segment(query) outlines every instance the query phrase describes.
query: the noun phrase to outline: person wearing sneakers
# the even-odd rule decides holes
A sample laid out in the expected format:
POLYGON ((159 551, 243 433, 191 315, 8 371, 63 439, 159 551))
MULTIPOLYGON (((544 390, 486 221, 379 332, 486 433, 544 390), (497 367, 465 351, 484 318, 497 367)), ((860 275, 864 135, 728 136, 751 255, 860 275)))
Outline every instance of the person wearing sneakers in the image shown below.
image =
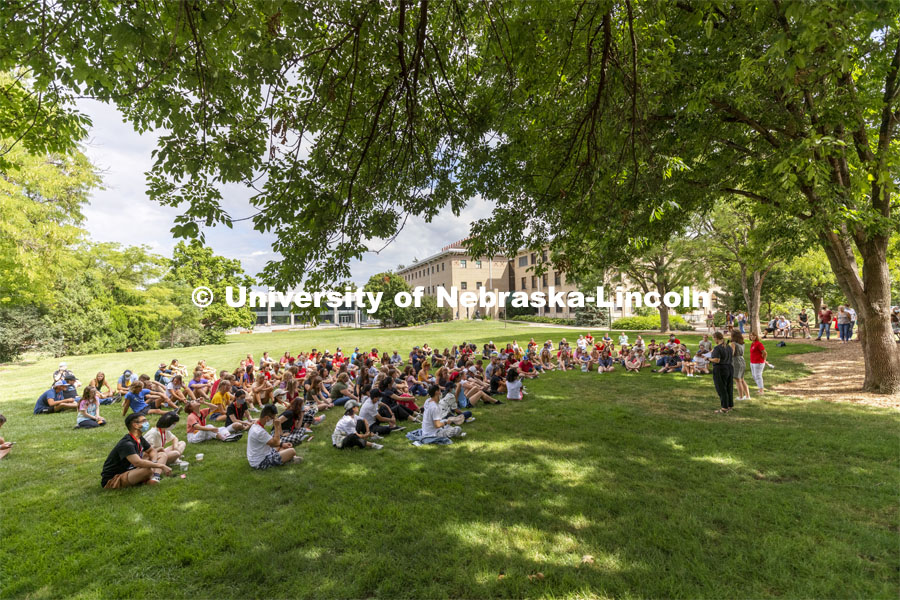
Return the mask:
POLYGON ((149 429, 144 435, 144 439, 159 453, 165 454, 167 458, 166 464, 171 464, 175 463, 181 465, 184 461, 180 460, 186 448, 186 443, 178 439, 170 430, 180 419, 178 413, 171 411, 161 416, 157 421, 156 426, 149 429))
POLYGON ((751 332, 749 335, 751 341, 750 352, 750 364, 751 374, 758 387, 758 393, 762 395, 765 391, 763 378, 763 374, 766 364, 767 352, 764 345, 760 340, 757 334, 751 332))
POLYGON ((249 465, 254 469, 263 470, 273 467, 282 466, 289 463, 297 463, 302 462, 302 458, 298 456, 291 444, 281 440, 281 424, 277 419, 277 407, 273 404, 265 404, 262 409, 258 420, 250 427, 246 453, 249 465), (271 435, 265 428, 268 423, 273 423, 273 429, 271 435))
POLYGON ((241 422, 234 422, 226 427, 220 427, 207 423, 207 418, 212 408, 201 408, 203 404, 211 407, 216 406, 204 401, 192 401, 185 406, 185 411, 188 415, 187 422, 187 443, 200 443, 215 439, 222 441, 232 442, 241 439, 244 427, 241 422))
POLYGON ((120 439, 108 455, 101 472, 101 487, 105 489, 117 489, 145 484, 158 485, 162 474, 171 474, 171 468, 166 465, 167 455, 159 452, 141 435, 150 428, 146 415, 138 412, 130 414, 124 419, 128 433, 120 439))
POLYGON ((366 420, 359 416, 359 402, 351 399, 344 404, 345 414, 336 424, 332 437, 333 446, 338 449, 358 447, 379 450, 384 447, 372 440, 379 439, 370 429, 366 420))
POLYGON ((470 410, 461 410, 458 400, 459 394, 458 388, 459 382, 450 383, 449 391, 443 395, 439 401, 441 418, 453 422, 455 417, 458 424, 472 422, 475 418, 470 410))

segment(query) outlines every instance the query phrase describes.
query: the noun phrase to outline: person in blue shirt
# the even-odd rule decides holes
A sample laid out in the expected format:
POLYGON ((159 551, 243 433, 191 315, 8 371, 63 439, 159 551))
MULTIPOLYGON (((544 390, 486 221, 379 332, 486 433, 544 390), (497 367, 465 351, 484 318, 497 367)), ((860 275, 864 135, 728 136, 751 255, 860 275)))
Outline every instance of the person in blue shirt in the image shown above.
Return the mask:
POLYGON ((125 370, 122 376, 119 377, 117 383, 117 392, 124 397, 129 391, 131 386, 138 381, 138 377, 130 370, 125 370))
POLYGON ((33 414, 47 414, 69 410, 77 410, 77 403, 75 400, 65 399, 63 394, 67 386, 65 381, 60 380, 54 383, 53 387, 44 392, 38 399, 34 407, 33 414))
MULTIPOLYGON (((140 382, 132 384, 129 391, 125 396, 125 400, 123 403, 123 417, 127 414, 129 407, 134 413, 147 415, 150 414, 164 414, 168 411, 153 407, 146 401, 146 397, 151 394, 150 390, 144 389, 143 385, 140 382)), ((176 410, 180 411, 180 407, 176 410)))
POLYGON ((154 380, 164 385, 169 384, 172 380, 174 375, 173 371, 169 369, 165 363, 160 363, 159 367, 154 376, 154 380))

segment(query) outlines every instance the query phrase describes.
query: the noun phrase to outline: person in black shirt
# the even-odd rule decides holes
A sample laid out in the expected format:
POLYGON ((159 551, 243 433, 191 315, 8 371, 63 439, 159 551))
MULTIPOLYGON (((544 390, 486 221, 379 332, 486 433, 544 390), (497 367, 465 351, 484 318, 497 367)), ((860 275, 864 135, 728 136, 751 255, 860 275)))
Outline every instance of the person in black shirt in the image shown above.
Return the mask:
POLYGON ((713 379, 715 387, 720 399, 721 408, 714 412, 725 414, 732 410, 734 405, 733 398, 733 383, 732 350, 730 346, 726 344, 722 332, 715 332, 714 337, 716 344, 712 351, 710 361, 713 365, 713 379))
POLYGON ((298 445, 304 441, 312 440, 312 436, 308 433, 304 417, 306 410, 305 404, 301 397, 297 396, 291 402, 288 409, 284 410, 275 420, 280 423, 282 432, 281 441, 289 443, 293 446, 298 445))
POLYGON ((133 413, 126 417, 125 422, 128 432, 116 445, 109 454, 104 464, 101 474, 101 486, 105 489, 116 489, 144 484, 157 485, 160 481, 162 473, 171 474, 171 468, 166 465, 167 454, 156 450, 142 436, 143 432, 149 430, 150 425, 145 414, 133 413))
POLYGON ((232 432, 238 432, 247 430, 251 427, 252 423, 246 419, 248 413, 248 409, 246 403, 246 391, 238 389, 235 393, 234 400, 226 407, 226 414, 225 427, 231 427, 232 432))

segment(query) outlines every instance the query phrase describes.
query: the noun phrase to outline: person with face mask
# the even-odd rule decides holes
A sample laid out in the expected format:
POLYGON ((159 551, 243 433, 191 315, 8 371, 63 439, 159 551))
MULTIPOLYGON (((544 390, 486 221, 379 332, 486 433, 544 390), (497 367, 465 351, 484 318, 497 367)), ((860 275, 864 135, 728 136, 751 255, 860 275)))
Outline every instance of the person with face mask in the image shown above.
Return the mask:
POLYGON ((180 464, 184 461, 180 460, 186 448, 186 442, 179 440, 171 430, 180 419, 179 415, 174 410, 159 417, 155 426, 145 433, 144 437, 157 452, 163 453, 167 456, 166 464, 180 464))
POLYGON ((263 408, 257 421, 250 427, 246 452, 248 461, 252 468, 262 470, 290 463, 298 463, 302 461, 302 457, 297 456, 291 443, 282 441, 281 423, 278 419, 277 409, 274 404, 266 404, 263 408), (273 423, 273 429, 271 435, 265 428, 269 423, 273 423))
POLYGON ((142 435, 151 428, 146 415, 141 413, 132 413, 126 417, 125 422, 128 432, 115 446, 109 454, 104 464, 101 474, 101 486, 105 489, 116 489, 146 484, 159 485, 162 473, 171 474, 171 468, 166 465, 168 457, 166 453, 157 451, 142 435))

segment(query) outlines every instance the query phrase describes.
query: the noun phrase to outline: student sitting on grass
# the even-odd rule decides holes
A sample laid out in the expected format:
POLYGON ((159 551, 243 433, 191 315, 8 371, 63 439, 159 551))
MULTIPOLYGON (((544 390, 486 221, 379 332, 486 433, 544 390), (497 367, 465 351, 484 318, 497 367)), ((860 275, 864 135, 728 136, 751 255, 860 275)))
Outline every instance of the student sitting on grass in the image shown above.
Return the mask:
POLYGON ((190 400, 194 400, 195 396, 191 390, 183 385, 183 379, 181 375, 174 375, 166 386, 166 391, 168 399, 176 403, 184 404, 190 400))
POLYGON ((458 402, 458 390, 451 384, 451 391, 443 395, 439 402, 441 409, 441 419, 446 420, 451 417, 462 417, 457 424, 476 420, 471 411, 461 409, 458 402))
POLYGON ((154 449, 141 434, 149 430, 150 425, 145 414, 135 412, 125 417, 125 425, 128 432, 113 448, 106 459, 101 472, 101 486, 105 489, 117 489, 145 484, 159 485, 162 473, 171 474, 171 468, 166 465, 167 455, 154 449))
POLYGON ((694 365, 694 370, 693 368, 695 374, 709 374, 709 362, 708 357, 704 354, 700 352, 694 355, 692 361, 694 365))
POLYGON ((282 437, 281 438, 282 442, 289 443, 292 447, 298 445, 304 441, 312 439, 310 435, 311 431, 304 425, 305 409, 304 402, 300 396, 296 396, 291 402, 288 408, 282 412, 278 419, 281 426, 282 437))
POLYGON ((107 381, 103 372, 98 372, 94 379, 91 380, 88 385, 95 388, 98 402, 102 405, 112 404, 114 402, 119 399, 113 391, 107 381))
POLYGON ((223 379, 219 384, 216 392, 209 403, 211 411, 208 417, 211 422, 222 422, 226 421, 226 417, 227 407, 233 399, 232 393, 232 382, 228 379, 223 379))
POLYGON ((211 408, 201 408, 202 405, 213 406, 205 401, 193 401, 186 405, 185 410, 188 415, 187 420, 187 443, 200 443, 214 439, 226 442, 235 442, 242 437, 243 424, 235 423, 227 427, 219 427, 212 424, 207 424, 207 418, 211 408))
POLYGON ((507 400, 523 400, 524 392, 523 380, 518 376, 518 372, 516 368, 510 368, 506 376, 507 400))
POLYGON ((66 381, 56 381, 51 388, 46 391, 38 398, 34 407, 33 414, 47 414, 59 412, 66 410, 77 410, 78 406, 76 400, 68 400, 63 397, 63 392, 67 386, 66 381))
POLYGON ((76 428, 95 428, 106 424, 106 420, 101 417, 99 413, 99 402, 97 398, 97 389, 91 386, 87 386, 83 391, 81 399, 78 406, 78 415, 76 419, 76 428))
MULTIPOLYGON (((8 442, 2 437, 0 437, 0 459, 2 459, 9 454, 14 443, 15 442, 8 442)), ((0 414, 0 428, 5 424, 7 420, 4 415, 0 414)))
POLYGON ((642 359, 638 355, 638 351, 633 349, 629 353, 629 355, 625 358, 624 365, 626 372, 639 372, 642 366, 642 359))
POLYGON ((117 381, 117 393, 124 398, 125 395, 129 392, 132 385, 138 381, 138 377, 130 370, 126 369, 117 381))
POLYGON ((193 378, 188 383, 188 387, 193 394, 193 398, 196 399, 200 398, 201 399, 208 400, 211 386, 209 380, 204 377, 202 372, 199 368, 195 370, 193 378))
POLYGON ((541 350, 540 357, 540 363, 542 370, 548 371, 556 368, 552 361, 552 357, 549 349, 545 347, 541 350))
POLYGON ((369 430, 378 436, 385 436, 396 430, 404 431, 405 427, 397 427, 396 418, 387 406, 380 402, 379 397, 369 396, 365 396, 358 412, 359 416, 365 420, 368 426, 369 430))
POLYGON ((679 355, 681 371, 686 377, 694 377, 694 364, 692 354, 686 350, 679 355))
MULTIPOLYGON (((125 416, 129 408, 135 413, 146 414, 164 414, 169 411, 162 410, 158 408, 156 403, 159 399, 158 394, 147 389, 146 390, 140 381, 131 385, 130 391, 126 393, 123 408, 122 415, 125 416)), ((177 409, 177 407, 166 399, 165 404, 177 409)))
POLYGON ((256 380, 251 389, 251 410, 261 410, 262 406, 274 401, 274 391, 275 387, 266 377, 264 373, 257 373, 256 380))
POLYGON ((359 416, 359 403, 355 400, 348 400, 344 406, 345 412, 336 424, 332 437, 333 446, 338 449, 359 447, 379 450, 383 448, 382 444, 375 443, 376 434, 370 430, 367 421, 359 416))
POLYGON ((417 379, 414 369, 412 365, 408 365, 404 371, 404 377, 406 378, 407 388, 410 394, 417 396, 424 396, 427 394, 427 390, 421 381, 417 379))
POLYGON ((144 434, 144 438, 150 445, 154 449, 158 452, 166 455, 166 464, 170 464, 179 462, 186 448, 186 443, 178 439, 170 430, 180 419, 179 415, 175 412, 171 411, 159 417, 155 426, 144 434))
POLYGON ((597 369, 598 373, 612 372, 615 370, 613 358, 610 354, 609 350, 603 350, 598 360, 597 369))
POLYGON ((465 433, 457 423, 462 421, 462 417, 458 416, 442 420, 442 410, 440 406, 441 390, 439 386, 433 385, 428 390, 429 396, 423 409, 422 429, 412 432, 406 436, 417 446, 424 444, 446 444, 451 443, 450 437, 465 437, 465 433))
POLYGON ((246 393, 239 389, 235 394, 234 399, 226 408, 226 415, 225 426, 230 427, 235 424, 235 428, 243 431, 248 430, 252 424, 247 418, 249 415, 246 397, 246 393))
POLYGON ((346 372, 342 372, 337 376, 337 380, 332 385, 329 394, 331 402, 334 406, 341 406, 349 400, 352 399, 357 399, 350 389, 349 382, 349 374, 346 372))
POLYGON ((281 424, 277 419, 277 410, 274 404, 265 404, 262 409, 258 420, 250 427, 246 452, 248 462, 252 468, 262 470, 290 463, 297 463, 302 462, 302 458, 296 455, 296 452, 290 443, 283 442, 281 438, 281 424), (265 430, 265 426, 270 422, 274 424, 272 434, 265 430))

